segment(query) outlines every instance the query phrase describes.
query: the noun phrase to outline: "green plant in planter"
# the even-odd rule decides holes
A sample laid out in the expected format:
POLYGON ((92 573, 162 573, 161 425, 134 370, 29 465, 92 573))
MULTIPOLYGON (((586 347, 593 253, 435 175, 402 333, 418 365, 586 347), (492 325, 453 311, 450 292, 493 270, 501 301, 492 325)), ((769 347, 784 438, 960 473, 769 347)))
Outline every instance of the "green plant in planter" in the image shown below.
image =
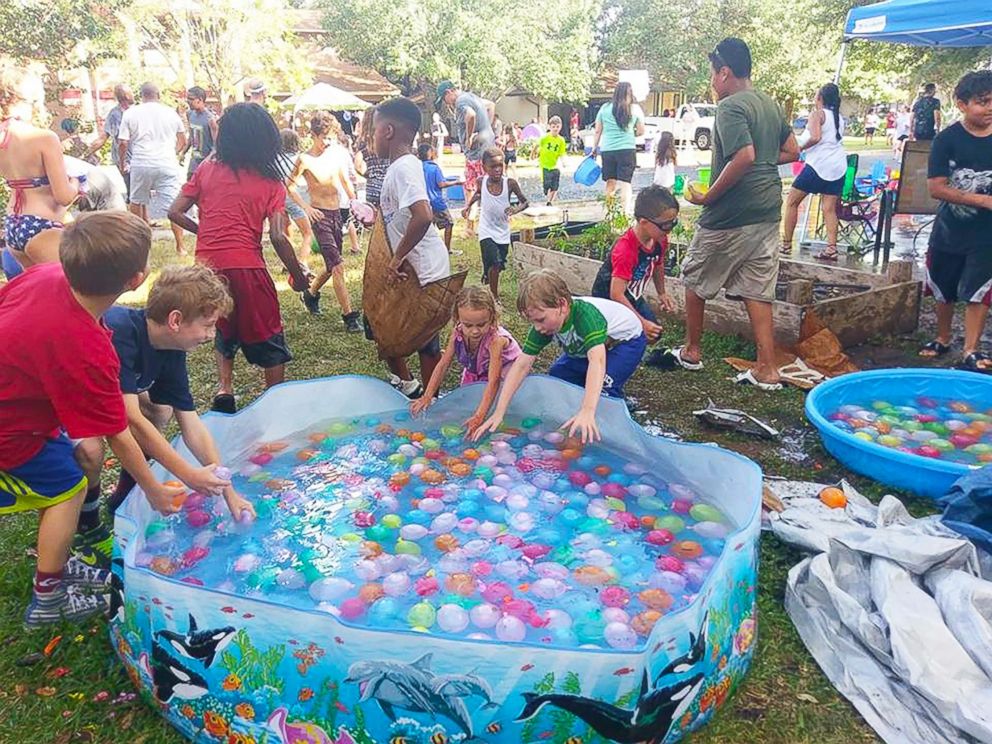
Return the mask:
POLYGON ((618 199, 606 199, 605 204, 605 215, 602 221, 585 230, 577 237, 576 241, 581 247, 581 255, 590 258, 601 260, 621 235, 629 229, 631 223, 618 199))
POLYGON ((517 155, 519 160, 534 160, 538 158, 539 143, 539 139, 535 138, 530 139, 519 142, 517 148, 517 155))

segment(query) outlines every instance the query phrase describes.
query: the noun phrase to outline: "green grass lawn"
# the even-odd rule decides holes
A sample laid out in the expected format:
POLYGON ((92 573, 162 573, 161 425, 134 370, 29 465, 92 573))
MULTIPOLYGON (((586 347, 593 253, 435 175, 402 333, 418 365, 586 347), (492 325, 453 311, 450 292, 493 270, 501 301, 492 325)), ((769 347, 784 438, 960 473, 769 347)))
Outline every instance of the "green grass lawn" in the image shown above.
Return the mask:
MULTIPOLYGON (((24 632, 20 619, 29 596, 34 561, 31 554, 37 521, 33 513, 0 520, 0 550, 6 558, 0 601, 0 741, 63 744, 74 742, 127 742, 131 744, 174 744, 182 740, 155 712, 138 701, 122 698, 133 691, 109 645, 105 621, 35 632, 24 632), (49 657, 35 658, 57 635, 62 638, 49 657)), ((665 373, 642 368, 629 383, 627 391, 639 400, 639 420, 696 441, 713 441, 755 459, 767 473, 831 482, 844 473, 820 447, 816 436, 803 420, 803 394, 793 389, 771 394, 733 384, 732 369, 719 360, 722 356, 753 356, 753 347, 739 339, 707 334, 703 342, 708 366, 702 373, 665 373), (721 405, 744 408, 784 431, 790 440, 804 443, 800 450, 699 428, 690 411, 705 405, 709 397, 721 405)), ((692 738, 693 742, 761 742, 839 744, 877 740, 852 707, 834 691, 803 646, 781 604, 787 570, 801 558, 769 535, 762 538, 759 589, 759 644, 754 664, 744 684, 710 724, 692 738)), ((345 334, 330 292, 325 293, 325 314, 317 319, 306 315, 296 295, 290 292, 273 259, 288 340, 296 360, 288 367, 289 379, 304 379, 346 373, 361 373, 386 377, 372 346, 360 337, 345 334)), ((201 408, 207 408, 214 392, 215 374, 212 349, 204 347, 191 354, 192 391, 201 408)), ((240 405, 246 404, 262 392, 260 374, 239 359, 236 369, 236 390, 240 405)), ((456 246, 466 252, 454 262, 471 266, 470 282, 478 282, 480 263, 476 241, 456 238, 456 246)), ((347 274, 353 297, 359 297, 363 258, 348 257, 347 274)), ((177 261, 166 241, 155 245, 153 267, 177 261)), ((504 308, 514 308, 515 283, 511 273, 505 277, 501 297, 504 308)), ((516 313, 508 313, 504 323, 520 338, 526 328, 516 313)), ((881 497, 882 489, 856 478, 853 482, 872 498, 881 497)), ((680 340, 682 326, 668 323, 664 343, 680 340)), ((544 370, 552 358, 550 352, 541 360, 544 370)), ((914 511, 925 508, 920 502, 911 502, 914 511)), ((113 486, 109 478, 103 484, 105 492, 113 486)))

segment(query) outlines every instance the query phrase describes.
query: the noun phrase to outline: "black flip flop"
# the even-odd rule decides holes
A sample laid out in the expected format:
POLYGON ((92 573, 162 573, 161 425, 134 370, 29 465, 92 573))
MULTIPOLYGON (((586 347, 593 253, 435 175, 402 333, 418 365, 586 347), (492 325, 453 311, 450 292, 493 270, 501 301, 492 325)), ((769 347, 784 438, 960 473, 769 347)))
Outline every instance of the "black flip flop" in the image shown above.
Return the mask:
POLYGON ((232 414, 236 413, 236 405, 235 396, 231 394, 219 394, 214 397, 211 408, 212 411, 228 414, 232 414))
POLYGON ((992 374, 992 357, 983 352, 975 351, 964 357, 958 367, 958 369, 974 372, 981 374, 992 374), (980 362, 985 362, 989 364, 985 367, 979 366, 980 362))
POLYGON ((945 355, 951 350, 951 346, 942 343, 936 340, 933 340, 921 347, 917 355, 923 358, 937 358, 945 355), (922 352, 933 352, 927 355, 922 352))

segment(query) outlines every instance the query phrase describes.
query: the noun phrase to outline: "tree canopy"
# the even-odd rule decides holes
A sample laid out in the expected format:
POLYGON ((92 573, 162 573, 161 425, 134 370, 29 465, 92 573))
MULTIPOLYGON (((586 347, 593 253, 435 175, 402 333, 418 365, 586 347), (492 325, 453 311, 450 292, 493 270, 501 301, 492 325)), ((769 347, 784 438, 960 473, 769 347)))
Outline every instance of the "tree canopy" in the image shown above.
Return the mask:
POLYGON ((143 46, 155 49, 171 69, 176 82, 183 86, 198 84, 220 93, 230 92, 242 78, 253 75, 262 76, 272 89, 296 90, 308 84, 310 79, 307 55, 300 50, 292 34, 284 3, 280 0, 243 0, 234 4, 228 0, 174 0, 164 3, 159 0, 132 0, 124 20, 125 25, 134 27, 143 46))
POLYGON ((0 2, 0 54, 21 62, 29 60, 46 61, 51 68, 73 67, 102 56, 114 56, 114 33, 118 26, 115 13, 126 4, 125 0, 17 0, 12 2, 0 2))
POLYGON ((584 100, 595 74, 596 50, 594 24, 601 8, 601 0, 579 0, 536 12, 532 0, 507 0, 499 4, 486 0, 400 0, 391 4, 373 0, 352 0, 348 3, 324 0, 325 24, 332 45, 346 58, 377 69, 409 92, 424 83, 431 85, 449 77, 487 96, 499 96, 516 86, 551 100, 584 100))

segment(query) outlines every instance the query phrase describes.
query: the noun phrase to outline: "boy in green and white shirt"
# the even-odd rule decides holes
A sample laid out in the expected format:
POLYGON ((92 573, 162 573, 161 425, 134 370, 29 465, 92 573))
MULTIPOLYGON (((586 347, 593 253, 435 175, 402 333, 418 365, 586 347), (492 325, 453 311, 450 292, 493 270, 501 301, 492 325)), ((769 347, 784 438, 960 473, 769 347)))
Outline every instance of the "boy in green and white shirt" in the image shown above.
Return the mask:
POLYGON ((552 116, 549 120, 549 131, 539 140, 538 155, 539 163, 542 169, 544 193, 547 197, 547 205, 551 206, 556 198, 560 183, 560 171, 558 167, 558 161, 567 153, 567 144, 564 138, 560 136, 562 122, 559 116, 552 116))
POLYGON ((499 428, 513 396, 531 370, 537 355, 555 339, 564 352, 551 366, 549 374, 565 381, 584 386, 586 391, 579 411, 563 425, 571 436, 578 432, 584 442, 601 439, 595 418, 598 401, 603 394, 618 398, 623 398, 622 387, 639 365, 647 344, 640 320, 629 308, 611 300, 589 297, 572 297, 564 281, 550 270, 544 269, 528 274, 521 282, 517 305, 519 311, 533 324, 522 346, 522 353, 510 368, 493 413, 471 436, 474 440, 499 428))

